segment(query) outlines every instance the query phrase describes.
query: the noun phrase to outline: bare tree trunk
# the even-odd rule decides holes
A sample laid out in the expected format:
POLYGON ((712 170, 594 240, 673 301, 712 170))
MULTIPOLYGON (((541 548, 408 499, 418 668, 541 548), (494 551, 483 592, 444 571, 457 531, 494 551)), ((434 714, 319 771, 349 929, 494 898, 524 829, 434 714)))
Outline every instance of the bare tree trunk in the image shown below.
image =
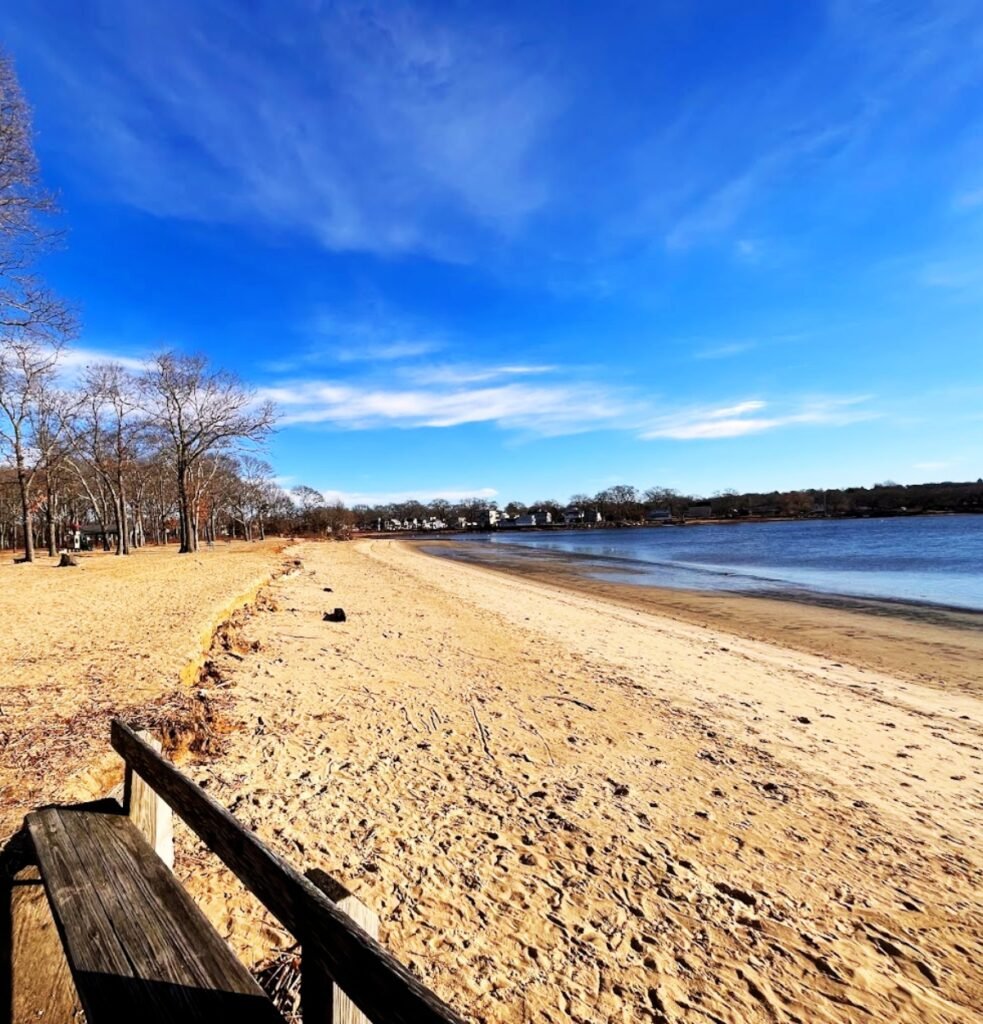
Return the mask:
POLYGON ((116 555, 126 555, 130 554, 129 539, 129 529, 128 514, 122 473, 121 471, 117 473, 117 520, 118 534, 116 555))
POLYGON ((191 553, 197 550, 196 541, 193 525, 193 519, 188 490, 188 468, 183 462, 178 464, 178 487, 179 509, 182 530, 181 543, 179 553, 191 553))
POLYGON ((116 548, 115 553, 118 557, 124 554, 124 549, 123 515, 121 502, 118 496, 114 494, 113 507, 113 513, 116 526, 116 548))
POLYGON ((24 535, 24 562, 34 562, 34 541, 29 502, 29 485, 27 473, 25 469, 23 454, 18 447, 16 458, 16 468, 21 508, 21 516, 24 535))
POLYGON ((49 557, 55 557, 57 553, 56 525, 55 521, 54 506, 55 498, 49 483, 46 504, 46 515, 47 537, 48 551, 49 557))

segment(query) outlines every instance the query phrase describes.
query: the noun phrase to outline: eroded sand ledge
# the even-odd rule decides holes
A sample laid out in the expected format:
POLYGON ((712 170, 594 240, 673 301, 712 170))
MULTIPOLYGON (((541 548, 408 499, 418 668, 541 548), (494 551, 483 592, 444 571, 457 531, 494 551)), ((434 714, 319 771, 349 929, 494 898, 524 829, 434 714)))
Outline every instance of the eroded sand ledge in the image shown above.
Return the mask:
MULTIPOLYGON (((438 561, 394 542, 303 546, 304 572, 269 587, 275 604, 245 625, 262 652, 221 664, 240 724, 221 759, 189 769, 236 813, 295 863, 335 873, 380 913, 384 942, 470 1017, 486 1021, 854 1021, 968 1021, 983 1001, 980 841, 981 729, 978 698, 945 692, 473 567, 438 561), (322 622, 323 611, 338 604, 349 614, 345 624, 322 622)), ((197 845, 179 837, 177 870, 245 957, 256 959, 287 937, 262 916, 240 914, 252 904, 197 845)))

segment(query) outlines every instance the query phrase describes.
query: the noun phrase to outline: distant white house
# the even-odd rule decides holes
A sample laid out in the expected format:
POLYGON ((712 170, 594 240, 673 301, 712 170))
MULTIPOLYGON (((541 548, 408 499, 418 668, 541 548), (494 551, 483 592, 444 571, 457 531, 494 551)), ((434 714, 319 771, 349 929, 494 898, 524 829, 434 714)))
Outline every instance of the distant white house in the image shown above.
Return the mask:
POLYGON ((479 527, 484 528, 495 527, 499 522, 501 515, 498 509, 490 508, 479 511, 477 523, 479 527))
POLYGON ((537 515, 533 513, 527 513, 516 517, 515 517, 511 524, 517 527, 535 527, 537 524, 537 515))
POLYGON ((570 525, 578 524, 584 522, 586 514, 583 510, 577 507, 572 506, 567 508, 563 512, 563 519, 565 524, 570 525))

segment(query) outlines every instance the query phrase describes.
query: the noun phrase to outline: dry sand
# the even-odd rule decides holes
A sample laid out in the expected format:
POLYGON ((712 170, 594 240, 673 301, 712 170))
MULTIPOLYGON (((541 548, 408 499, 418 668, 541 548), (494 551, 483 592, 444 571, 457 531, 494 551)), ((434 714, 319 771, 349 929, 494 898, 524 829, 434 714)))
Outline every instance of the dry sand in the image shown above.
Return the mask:
POLYGON ((0 564, 0 839, 18 827, 26 811, 41 803, 103 795, 121 776, 119 760, 107 750, 110 717, 115 713, 138 714, 148 721, 159 721, 165 713, 180 714, 216 627, 240 603, 251 600, 281 563, 282 542, 261 544, 222 544, 194 555, 178 555, 175 547, 141 550, 124 559, 101 553, 82 555, 79 568, 55 569, 56 562, 42 555, 33 565, 14 564, 8 554, 0 564))
MULTIPOLYGON (((221 758, 187 766, 194 776, 294 864, 328 870, 380 913, 383 940, 465 1015, 477 1021, 971 1021, 983 1003, 983 908, 979 857, 983 778, 980 702, 971 686, 943 688, 735 634, 676 620, 604 598, 437 559, 393 541, 301 547, 304 570, 269 587, 272 601, 243 625, 246 636, 262 645, 256 655, 216 657, 215 674, 236 724, 221 758), (348 622, 324 623, 322 613, 343 605, 348 622)), ((244 957, 256 960, 289 937, 261 914, 209 854, 180 832, 176 870, 244 957)))

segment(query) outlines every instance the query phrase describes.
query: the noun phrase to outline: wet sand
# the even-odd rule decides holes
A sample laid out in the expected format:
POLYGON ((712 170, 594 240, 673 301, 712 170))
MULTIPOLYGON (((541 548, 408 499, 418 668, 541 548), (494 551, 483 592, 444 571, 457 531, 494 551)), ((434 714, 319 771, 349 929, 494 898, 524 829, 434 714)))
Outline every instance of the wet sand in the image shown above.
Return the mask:
MULTIPOLYGON (((983 876, 979 859, 983 797, 983 732, 977 683, 968 664, 954 677, 873 647, 894 642, 894 619, 882 635, 870 624, 845 641, 808 617, 847 612, 775 605, 802 619, 798 632, 762 607, 756 630, 807 639, 796 647, 722 629, 740 614, 726 599, 699 609, 673 594, 643 608, 622 592, 581 588, 430 557, 403 543, 362 540, 353 544, 301 545, 302 571, 267 587, 265 605, 239 626, 254 654, 215 655, 214 682, 225 696, 231 728, 221 757, 187 763, 187 770, 295 865, 327 869, 380 914, 382 940, 467 1017, 477 1021, 884 1021, 966 1022, 983 1006, 983 876), (348 622, 324 622, 324 610, 344 606, 348 622)), ((176 870, 243 957, 255 962, 290 940, 181 829, 176 870)), ((929 659, 928 632, 911 642, 929 659)))
POLYGON ((802 591, 768 597, 687 590, 609 582, 593 578, 578 561, 560 554, 520 551, 513 554, 506 546, 430 540, 417 543, 422 551, 609 600, 620 605, 777 644, 945 689, 983 694, 983 613, 922 604, 812 594, 802 591))

